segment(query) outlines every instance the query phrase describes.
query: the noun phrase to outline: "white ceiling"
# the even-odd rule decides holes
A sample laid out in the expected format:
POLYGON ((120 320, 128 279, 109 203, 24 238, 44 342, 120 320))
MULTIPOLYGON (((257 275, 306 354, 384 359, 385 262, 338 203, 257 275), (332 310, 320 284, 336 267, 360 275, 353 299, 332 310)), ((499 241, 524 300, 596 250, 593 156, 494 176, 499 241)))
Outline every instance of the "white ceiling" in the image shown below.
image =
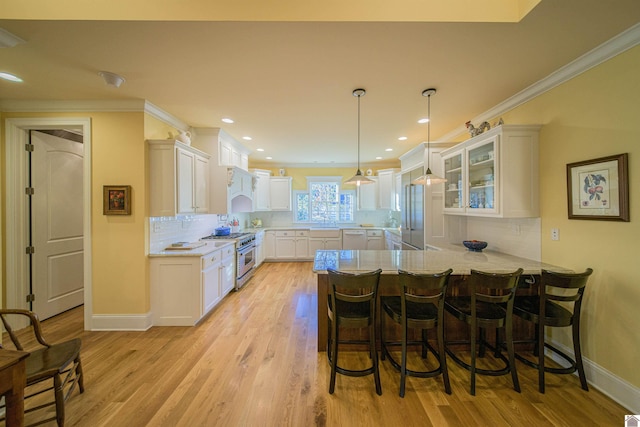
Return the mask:
POLYGON ((23 44, 0 50, 0 71, 12 72, 25 80, 20 84, 0 80, 0 103, 9 106, 12 100, 147 100, 193 127, 221 127, 252 150, 251 162, 277 166, 329 165, 356 164, 357 102, 351 91, 360 86, 368 91, 361 101, 361 163, 388 163, 426 139, 427 128, 416 121, 427 114, 426 98, 421 97, 422 90, 434 86, 437 90, 431 101, 431 141, 462 127, 467 122, 640 21, 640 0, 544 0, 518 23, 370 22, 270 22, 30 20, 0 19, 0 27, 27 41, 23 44), (118 89, 105 85, 97 73, 102 69, 124 75, 126 82, 118 89), (236 122, 230 126, 221 122, 222 117, 232 117, 236 122), (252 136, 252 141, 242 141, 242 136, 252 136), (264 161, 265 156, 274 157, 270 164, 264 161))

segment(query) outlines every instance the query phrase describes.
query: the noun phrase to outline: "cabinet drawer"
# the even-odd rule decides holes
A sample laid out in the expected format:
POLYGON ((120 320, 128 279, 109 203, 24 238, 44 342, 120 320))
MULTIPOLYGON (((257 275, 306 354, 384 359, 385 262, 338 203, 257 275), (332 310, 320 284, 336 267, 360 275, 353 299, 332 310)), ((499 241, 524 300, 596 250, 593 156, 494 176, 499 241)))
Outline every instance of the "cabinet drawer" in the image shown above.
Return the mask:
POLYGON ((202 257, 202 270, 205 270, 211 266, 219 262, 220 262, 221 258, 222 258, 220 249, 217 251, 213 252, 206 255, 202 257))
POLYGON ((291 230, 282 230, 280 231, 276 231, 275 235, 277 236, 275 237, 290 237, 295 236, 295 231, 291 230))
POLYGON ((309 231, 307 230, 296 230, 295 233, 296 236, 299 237, 308 237, 309 233, 309 231))
POLYGON ((382 230, 367 230, 367 236, 370 237, 382 237, 382 230))

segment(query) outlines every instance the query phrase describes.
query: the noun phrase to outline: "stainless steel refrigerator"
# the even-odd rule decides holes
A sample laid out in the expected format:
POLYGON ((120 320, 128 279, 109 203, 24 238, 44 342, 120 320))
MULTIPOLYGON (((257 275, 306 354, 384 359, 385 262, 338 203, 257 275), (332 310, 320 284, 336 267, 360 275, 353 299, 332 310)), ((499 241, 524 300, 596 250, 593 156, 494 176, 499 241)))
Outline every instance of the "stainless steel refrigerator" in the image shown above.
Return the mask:
POLYGON ((402 236, 403 250, 424 250, 424 187, 419 184, 412 184, 412 181, 421 176, 423 171, 422 167, 403 174, 401 179, 402 185, 401 205, 402 221, 402 236))

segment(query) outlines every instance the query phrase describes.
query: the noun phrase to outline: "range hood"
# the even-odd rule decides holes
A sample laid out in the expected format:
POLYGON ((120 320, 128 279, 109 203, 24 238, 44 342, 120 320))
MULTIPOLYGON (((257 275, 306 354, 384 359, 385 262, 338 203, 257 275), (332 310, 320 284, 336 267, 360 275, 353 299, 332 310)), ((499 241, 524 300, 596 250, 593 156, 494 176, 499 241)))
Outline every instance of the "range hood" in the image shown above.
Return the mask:
POLYGON ((230 213, 238 213, 253 212, 253 196, 258 178, 253 174, 248 172, 243 169, 236 167, 229 167, 227 170, 228 204, 230 213))

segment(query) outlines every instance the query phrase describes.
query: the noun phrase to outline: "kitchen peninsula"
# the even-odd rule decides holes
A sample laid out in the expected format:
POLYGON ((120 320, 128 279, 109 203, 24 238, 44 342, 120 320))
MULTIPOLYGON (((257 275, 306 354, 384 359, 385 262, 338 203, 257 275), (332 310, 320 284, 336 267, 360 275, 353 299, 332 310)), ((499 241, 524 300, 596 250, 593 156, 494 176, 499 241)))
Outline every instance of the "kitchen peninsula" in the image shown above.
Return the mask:
MULTIPOLYGON (((571 272, 568 269, 532 260, 492 251, 474 252, 469 251, 461 245, 450 245, 442 248, 432 248, 424 251, 366 250, 353 251, 321 250, 317 251, 314 260, 313 272, 317 273, 318 298, 317 302, 318 328, 318 351, 325 351, 327 338, 327 316, 326 299, 329 292, 327 268, 354 273, 382 269, 378 295, 399 295, 398 269, 419 273, 438 272, 452 268, 453 272, 449 284, 448 294, 465 292, 464 282, 471 269, 493 272, 512 272, 521 267, 524 271, 520 282, 522 287, 529 287, 537 282, 537 278, 543 269, 562 272, 571 272)), ((528 324, 518 328, 514 325, 514 334, 525 335, 530 333, 528 324)), ((452 339, 458 332, 447 329, 447 335, 452 339)))

